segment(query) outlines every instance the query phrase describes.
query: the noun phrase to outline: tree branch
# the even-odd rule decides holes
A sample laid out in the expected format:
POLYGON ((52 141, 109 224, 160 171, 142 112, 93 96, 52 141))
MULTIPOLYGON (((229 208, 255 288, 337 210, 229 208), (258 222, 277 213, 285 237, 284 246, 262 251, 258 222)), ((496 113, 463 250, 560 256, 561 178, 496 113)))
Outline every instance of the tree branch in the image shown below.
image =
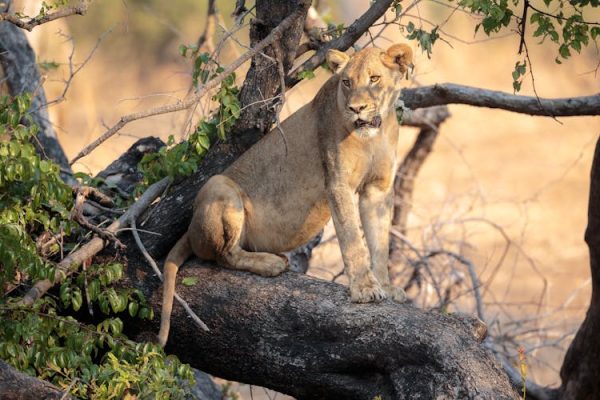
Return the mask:
POLYGON ((542 116, 589 116, 600 115, 600 93, 595 95, 577 97, 550 99, 527 96, 513 95, 505 92, 483 89, 449 83, 445 83, 428 86, 402 89, 401 98, 405 106, 412 109, 451 104, 463 104, 481 107, 493 108, 531 115, 542 116))
POLYGON ((284 31, 290 27, 298 16, 303 11, 299 10, 285 18, 277 28, 273 29, 267 37, 250 50, 245 53, 216 76, 205 84, 199 87, 196 93, 184 100, 163 106, 130 114, 124 116, 114 125, 93 142, 80 151, 70 162, 71 165, 83 157, 89 154, 102 143, 114 135, 126 125, 131 122, 148 117, 180 111, 186 109, 195 104, 209 91, 214 88, 228 76, 256 54, 280 38, 284 31))
MULTIPOLYGON (((350 302, 347 287, 289 272, 275 278, 264 278, 252 274, 220 268, 209 268, 194 260, 181 269, 181 277, 196 277, 198 283, 191 287, 181 285, 177 290, 185 297, 191 300, 190 305, 203 319, 212 331, 209 335, 198 330, 179 305, 173 309, 172 332, 166 350, 194 367, 224 378, 268 387, 302 399, 336 398, 341 399, 372 399, 379 395, 383 399, 414 398, 458 398, 517 399, 507 377, 489 352, 481 346, 481 330, 472 329, 475 322, 388 301, 377 304, 354 304, 350 302)), ((154 308, 159 306, 161 300, 156 279, 148 276, 147 268, 134 266, 130 257, 127 283, 142 289, 154 308)), ((158 321, 143 321, 133 327, 141 331, 127 333, 131 336, 147 331, 156 332, 158 321)))
POLYGON ((342 36, 326 43, 321 47, 317 51, 313 56, 292 72, 292 76, 288 77, 287 84, 288 88, 293 86, 299 82, 298 74, 304 71, 313 70, 320 66, 325 60, 326 53, 330 49, 336 49, 341 51, 345 51, 351 46, 390 8, 393 0, 377 0, 364 14, 348 27, 342 36))
POLYGON ((27 400, 36 400, 40 399, 51 400, 68 400, 73 398, 68 393, 63 391, 50 383, 28 375, 19 371, 0 359, 0 398, 8 400, 12 399, 27 400))
MULTIPOLYGON (((87 259, 95 255, 105 247, 105 241, 99 237, 95 237, 85 244, 79 249, 65 257, 57 266, 55 276, 53 282, 47 279, 37 282, 25 295, 21 301, 22 304, 30 306, 38 299, 46 293, 50 288, 59 283, 67 276, 71 274, 87 259)), ((123 227, 128 226, 131 219, 138 218, 141 213, 158 197, 163 193, 170 181, 168 177, 150 186, 138 200, 117 220, 110 225, 106 230, 109 232, 114 233, 123 227)))
POLYGON ((74 6, 61 8, 54 12, 29 18, 29 16, 27 21, 13 13, 5 12, 0 13, 0 22, 5 21, 25 30, 31 31, 37 26, 59 19, 74 15, 85 15, 88 8, 88 2, 83 1, 74 6))

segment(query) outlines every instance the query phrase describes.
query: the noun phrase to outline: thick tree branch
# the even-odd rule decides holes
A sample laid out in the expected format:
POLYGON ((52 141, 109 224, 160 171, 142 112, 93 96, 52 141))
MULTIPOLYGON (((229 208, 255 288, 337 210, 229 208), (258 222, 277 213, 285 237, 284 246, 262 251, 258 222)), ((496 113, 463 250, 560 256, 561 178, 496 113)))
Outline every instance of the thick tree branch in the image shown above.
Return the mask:
POLYGON ((392 4, 393 0, 377 0, 364 14, 348 27, 342 36, 324 44, 323 46, 319 48, 315 54, 292 72, 292 76, 287 79, 287 86, 291 87, 299 82, 298 75, 302 71, 313 70, 320 66, 325 60, 326 53, 330 49, 336 49, 341 51, 345 51, 353 45, 378 19, 382 17, 392 4))
POLYGON ((463 104, 481 107, 493 108, 532 115, 541 116, 589 116, 600 115, 600 93, 595 95, 567 98, 548 99, 529 96, 513 95, 508 93, 449 83, 444 83, 427 86, 402 89, 401 98, 405 105, 412 109, 451 104, 463 104))
POLYGON ((64 392, 55 386, 47 382, 28 375, 15 369, 0 359, 0 398, 6 400, 37 400, 41 399, 48 400, 68 400, 72 398, 69 394, 64 392))
MULTIPOLYGON (((269 387, 301 399, 337 398, 342 399, 372 399, 379 395, 383 399, 414 398, 517 399, 507 377, 492 356, 480 344, 481 336, 475 337, 473 326, 453 317, 387 301, 379 304, 352 304, 346 287, 289 272, 277 278, 264 278, 247 273, 203 266, 194 260, 181 270, 181 277, 192 276, 199 279, 194 287, 177 287, 182 295, 191 300, 190 305, 203 319, 211 330, 210 334, 203 333, 192 324, 181 307, 174 307, 172 331, 166 350, 197 368, 224 378, 269 387)), ((128 271, 129 284, 141 288, 154 307, 158 307, 161 301, 156 279, 148 274, 146 266, 134 267, 130 259, 128 271)), ((129 325, 143 331, 156 332, 158 320, 129 325)))

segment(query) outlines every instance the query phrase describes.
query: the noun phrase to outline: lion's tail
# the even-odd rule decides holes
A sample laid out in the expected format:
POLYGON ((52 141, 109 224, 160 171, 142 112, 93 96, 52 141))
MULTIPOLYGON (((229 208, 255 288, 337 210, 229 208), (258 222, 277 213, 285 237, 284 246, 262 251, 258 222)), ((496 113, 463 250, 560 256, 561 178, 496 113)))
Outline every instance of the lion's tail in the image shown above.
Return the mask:
POLYGON ((178 269, 185 261, 189 257, 193 254, 189 241, 187 231, 178 241, 168 254, 164 263, 163 276, 163 296, 160 328, 158 336, 159 344, 163 347, 165 346, 168 338, 170 326, 170 320, 175 292, 176 276, 178 269))

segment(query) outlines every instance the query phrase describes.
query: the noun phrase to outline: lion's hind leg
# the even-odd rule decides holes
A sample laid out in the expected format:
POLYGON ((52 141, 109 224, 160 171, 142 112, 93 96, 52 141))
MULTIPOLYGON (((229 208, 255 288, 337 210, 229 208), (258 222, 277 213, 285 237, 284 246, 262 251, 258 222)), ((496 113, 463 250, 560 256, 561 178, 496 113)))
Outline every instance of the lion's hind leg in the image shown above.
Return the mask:
POLYGON ((221 262, 224 266, 234 269, 248 271, 264 276, 276 276, 282 273, 287 267, 287 262, 284 257, 269 253, 261 252, 252 252, 243 250, 241 247, 237 246, 227 253, 223 255, 221 262))
MULTIPOLYGON (((274 254, 262 252, 252 252, 244 250, 241 245, 245 229, 246 219, 242 189, 231 179, 221 174, 212 178, 203 188, 196 205, 196 214, 192 222, 193 229, 199 233, 192 236, 203 237, 196 243, 204 248, 195 249, 196 254, 201 255, 208 246, 219 264, 227 268, 252 272, 264 276, 277 276, 287 268, 287 259, 274 254)), ((192 246, 197 244, 192 240, 192 246)))

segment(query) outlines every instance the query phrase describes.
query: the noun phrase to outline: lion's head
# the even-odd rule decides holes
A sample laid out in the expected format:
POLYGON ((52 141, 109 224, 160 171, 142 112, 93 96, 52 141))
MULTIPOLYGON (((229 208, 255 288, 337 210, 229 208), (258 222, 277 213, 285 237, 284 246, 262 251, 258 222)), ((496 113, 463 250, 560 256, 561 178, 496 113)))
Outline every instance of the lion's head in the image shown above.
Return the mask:
POLYGON ((383 117, 391 110, 400 90, 400 82, 412 64, 412 50, 407 44, 394 44, 385 51, 377 48, 365 48, 351 56, 336 50, 329 50, 327 54, 327 62, 331 69, 338 77, 336 98, 338 109, 343 117, 345 127, 356 132, 360 137, 372 137, 378 133, 383 117))

